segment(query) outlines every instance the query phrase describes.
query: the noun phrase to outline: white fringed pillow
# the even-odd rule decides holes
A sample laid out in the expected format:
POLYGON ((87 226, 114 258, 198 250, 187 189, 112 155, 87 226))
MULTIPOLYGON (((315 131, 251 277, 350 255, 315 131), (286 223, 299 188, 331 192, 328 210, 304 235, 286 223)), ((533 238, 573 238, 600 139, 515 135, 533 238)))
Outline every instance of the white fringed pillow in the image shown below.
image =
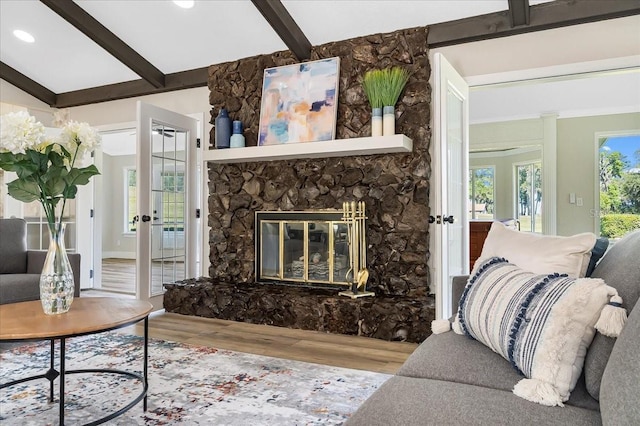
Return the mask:
POLYGON ((563 274, 537 275, 524 270, 502 258, 491 258, 482 262, 468 282, 460 301, 459 308, 453 327, 456 333, 465 334, 479 341, 509 361, 515 369, 526 377, 515 385, 513 392, 522 398, 548 406, 562 406, 574 388, 581 373, 586 352, 594 336, 596 328, 613 336, 619 334, 626 319, 625 311, 620 306, 621 301, 615 289, 606 285, 601 279, 581 278, 576 279, 563 274), (624 318, 617 315, 624 314, 624 318))
POLYGON ((492 225, 483 246, 483 250, 476 264, 491 257, 503 257, 524 270, 540 274, 549 273, 565 273, 572 277, 585 277, 597 236, 592 233, 583 233, 570 236, 549 236, 523 232, 508 228, 503 224, 496 221, 492 225))

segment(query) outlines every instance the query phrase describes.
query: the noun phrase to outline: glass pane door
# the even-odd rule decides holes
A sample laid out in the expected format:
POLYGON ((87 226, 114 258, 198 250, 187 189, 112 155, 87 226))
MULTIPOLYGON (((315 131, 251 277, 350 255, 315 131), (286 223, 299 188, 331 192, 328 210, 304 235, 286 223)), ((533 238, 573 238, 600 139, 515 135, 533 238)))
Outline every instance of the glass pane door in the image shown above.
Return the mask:
POLYGON ((137 250, 137 268, 136 295, 138 299, 150 301, 156 310, 163 307, 164 284, 194 277, 196 273, 196 257, 197 225, 195 196, 198 192, 196 157, 197 120, 138 101, 137 146, 137 215, 140 219, 136 224, 137 250))
POLYGON ((153 147, 152 156, 152 196, 153 206, 151 225, 152 267, 151 296, 163 294, 163 284, 185 279, 185 218, 186 214, 185 193, 185 179, 186 161, 185 148, 187 136, 187 131, 170 127, 160 123, 152 122, 153 147))
POLYGON ((520 165, 516 166, 516 197, 517 201, 516 212, 516 216, 520 225, 520 230, 527 232, 542 233, 542 192, 541 169, 541 163, 532 163, 530 164, 520 165))

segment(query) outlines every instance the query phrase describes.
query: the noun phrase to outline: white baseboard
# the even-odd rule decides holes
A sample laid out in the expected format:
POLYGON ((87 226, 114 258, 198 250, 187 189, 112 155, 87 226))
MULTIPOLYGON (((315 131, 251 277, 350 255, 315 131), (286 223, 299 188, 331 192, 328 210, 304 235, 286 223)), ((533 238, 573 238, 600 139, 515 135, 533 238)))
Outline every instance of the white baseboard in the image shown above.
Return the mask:
POLYGON ((104 259, 108 258, 129 259, 136 259, 136 253, 134 252, 124 252, 112 251, 108 252, 103 250, 102 254, 102 258, 104 259))

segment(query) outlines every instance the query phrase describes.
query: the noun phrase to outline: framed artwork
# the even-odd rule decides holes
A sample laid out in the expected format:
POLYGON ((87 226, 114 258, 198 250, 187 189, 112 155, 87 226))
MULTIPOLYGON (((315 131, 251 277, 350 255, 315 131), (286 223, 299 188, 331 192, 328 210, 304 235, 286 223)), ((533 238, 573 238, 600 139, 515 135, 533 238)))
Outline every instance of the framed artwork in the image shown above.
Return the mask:
POLYGON ((258 146, 318 141, 334 140, 335 136, 337 113, 337 99, 339 75, 339 57, 315 61, 265 69, 264 73, 259 126, 258 146))

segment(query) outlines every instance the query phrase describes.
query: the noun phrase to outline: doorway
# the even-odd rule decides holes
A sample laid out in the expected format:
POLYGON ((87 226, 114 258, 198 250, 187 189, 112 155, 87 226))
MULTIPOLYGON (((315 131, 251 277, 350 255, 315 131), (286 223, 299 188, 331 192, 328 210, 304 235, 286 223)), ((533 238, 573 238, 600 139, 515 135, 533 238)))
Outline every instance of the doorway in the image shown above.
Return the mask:
POLYGON ((96 233, 99 237, 99 254, 95 260, 95 282, 94 289, 117 295, 135 296, 136 263, 135 192, 135 174, 137 157, 136 130, 133 123, 128 127, 101 131, 102 141, 101 151, 98 155, 101 173, 96 194, 96 233))
POLYGON ((541 214, 542 206, 542 168, 540 162, 527 163, 515 165, 515 174, 516 180, 515 185, 516 195, 515 193, 516 203, 515 209, 516 213, 515 217, 519 224, 519 229, 525 232, 538 233, 542 233, 542 218, 541 214))
MULTIPOLYGON (((148 294, 162 295, 163 289, 162 284, 194 276, 198 265, 187 267, 185 252, 187 240, 185 215, 187 207, 192 210, 198 207, 201 183, 201 174, 194 157, 187 165, 185 149, 186 137, 182 130, 157 121, 148 132, 149 171, 152 182, 152 189, 142 192, 148 194, 149 215, 139 214, 140 149, 137 143, 138 128, 135 123, 124 123, 100 127, 103 142, 100 153, 96 155, 102 174, 96 184, 96 223, 95 234, 99 236, 95 249, 96 278, 93 290, 107 296, 138 297, 136 276, 139 272, 138 240, 140 229, 147 216, 153 228, 150 237, 150 269, 147 277, 151 285, 148 294), (188 184, 191 191, 192 200, 187 200, 185 193, 188 184), (187 174, 196 169, 195 176, 187 180, 187 174)), ((198 137, 201 132, 202 114, 192 114, 189 119, 196 122, 198 137)), ((193 233, 199 236, 198 228, 201 221, 196 220, 191 223, 194 228, 193 233)), ((200 257, 196 252, 191 262, 200 262, 200 257)))

